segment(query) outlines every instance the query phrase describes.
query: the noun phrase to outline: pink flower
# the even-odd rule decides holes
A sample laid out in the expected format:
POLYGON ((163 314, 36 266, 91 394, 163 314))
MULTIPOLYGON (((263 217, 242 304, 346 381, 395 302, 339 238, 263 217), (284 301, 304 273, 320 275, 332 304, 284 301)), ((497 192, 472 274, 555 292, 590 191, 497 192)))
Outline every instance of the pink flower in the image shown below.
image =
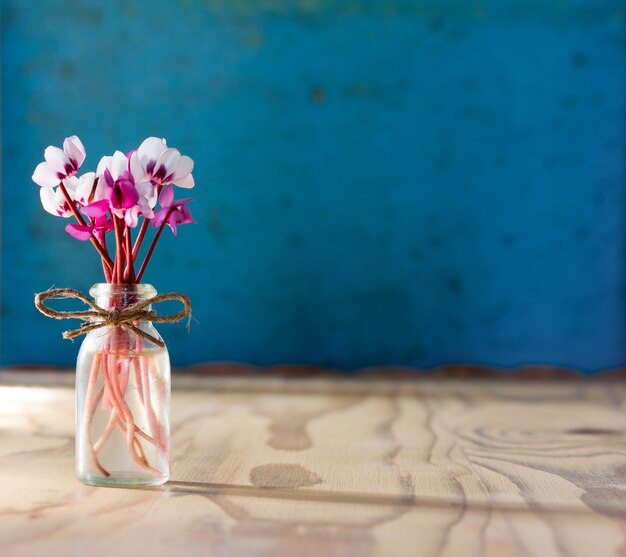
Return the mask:
POLYGON ((194 166, 193 160, 187 156, 182 156, 177 149, 167 147, 165 139, 160 139, 156 137, 150 137, 143 141, 137 150, 138 159, 142 166, 148 179, 154 184, 159 185, 163 185, 171 183, 184 188, 193 188, 195 184, 191 173, 194 166))
POLYGON ((103 200, 97 201, 81 207, 82 213, 90 218, 90 222, 84 225, 76 224, 68 224, 65 229, 74 238, 82 241, 90 239, 93 234, 100 242, 106 233, 114 228, 113 220, 106 216, 110 208, 108 199, 103 200))
POLYGON ((81 210, 84 214, 90 218, 94 218, 96 219, 106 215, 110 208, 108 200, 104 199, 99 201, 94 202, 81 208, 81 210))
POLYGON ((171 228, 174 235, 178 234, 177 233, 176 225, 196 222, 192 217, 187 204, 194 199, 188 198, 174 201, 174 193, 173 188, 169 185, 162 193, 160 197, 160 203, 162 208, 155 212, 154 218, 152 220, 152 226, 156 228, 160 226, 165 221, 167 225, 171 228))
POLYGON ((61 181, 76 174, 87 156, 83 145, 80 139, 76 136, 72 136, 64 139, 63 149, 53 146, 49 146, 45 149, 44 154, 45 162, 40 163, 36 168, 32 177, 33 181, 42 187, 51 188, 59 185, 61 181))
POLYGON ((68 224, 65 229, 70 235, 76 239, 83 241, 89 240, 93 234, 101 241, 105 233, 113 229, 113 223, 112 219, 107 218, 106 215, 102 215, 95 218, 93 222, 87 223, 86 225, 74 224, 68 224))
POLYGON ((110 171, 106 169, 104 175, 106 186, 106 194, 110 204, 111 210, 117 217, 122 218, 125 212, 125 209, 129 209, 135 205, 138 201, 139 197, 132 174, 127 170, 122 173, 117 179, 114 179, 110 171))
POLYGON ((124 218, 126 224, 132 228, 138 225, 138 216, 142 215, 147 218, 151 218, 155 215, 152 210, 156 203, 157 197, 156 187, 146 180, 143 169, 134 150, 128 156, 117 150, 113 157, 103 157, 98 166, 97 174, 102 175, 105 186, 105 194, 110 204, 110 210, 117 218, 124 218))

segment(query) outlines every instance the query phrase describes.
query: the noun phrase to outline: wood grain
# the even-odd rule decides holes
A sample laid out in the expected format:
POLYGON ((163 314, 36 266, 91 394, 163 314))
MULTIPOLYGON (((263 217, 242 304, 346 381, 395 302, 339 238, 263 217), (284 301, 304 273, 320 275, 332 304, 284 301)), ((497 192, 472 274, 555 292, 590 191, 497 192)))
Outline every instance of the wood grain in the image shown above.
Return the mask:
POLYGON ((161 488, 146 490, 105 489, 82 486, 73 477, 73 391, 64 375, 2 372, 0 376, 0 554, 4 557, 74 555, 140 555, 351 556, 608 556, 626 555, 626 383, 612 382, 384 381, 218 377, 176 377, 173 398, 173 479, 161 488))

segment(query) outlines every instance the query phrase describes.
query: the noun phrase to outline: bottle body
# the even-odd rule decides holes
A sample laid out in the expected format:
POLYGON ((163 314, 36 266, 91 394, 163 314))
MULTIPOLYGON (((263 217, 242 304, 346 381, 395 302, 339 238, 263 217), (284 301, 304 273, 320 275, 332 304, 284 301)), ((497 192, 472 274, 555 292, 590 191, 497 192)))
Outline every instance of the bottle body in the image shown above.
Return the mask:
MULTIPOLYGON (((170 362, 167 348, 159 346, 132 330, 119 326, 105 326, 88 333, 81 346, 78 357, 76 375, 76 470, 78 478, 84 483, 102 486, 151 486, 163 484, 169 477, 170 362)), ((155 295, 156 291, 150 285, 100 284, 90 290, 99 306, 108 309, 115 307, 120 311, 155 295)), ((135 327, 160 340, 159 334, 149 321, 132 322, 135 327)))

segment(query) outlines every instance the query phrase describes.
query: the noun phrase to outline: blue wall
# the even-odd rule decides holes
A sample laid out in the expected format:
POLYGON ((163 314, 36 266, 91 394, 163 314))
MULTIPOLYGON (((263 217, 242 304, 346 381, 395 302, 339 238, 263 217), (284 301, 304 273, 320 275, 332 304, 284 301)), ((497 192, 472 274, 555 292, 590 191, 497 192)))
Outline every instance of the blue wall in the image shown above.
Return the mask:
POLYGON ((163 292, 177 289, 192 294, 195 320, 189 336, 182 324, 161 326, 176 364, 229 359, 261 364, 294 361, 352 368, 376 364, 432 365, 460 361, 505 365, 536 362, 570 365, 588 371, 626 363, 625 192, 626 12, 622 0, 564 0, 340 2, 309 0, 134 2, 129 1, 3 1, 2 72, 3 159, 2 210, 2 334, 0 363, 72 363, 79 344, 61 340, 60 331, 72 325, 46 319, 33 309, 32 294, 55 285, 86 289, 101 276, 92 248, 65 235, 62 221, 43 213, 30 176, 45 146, 76 133, 88 149, 87 169, 116 148, 128 151, 148 135, 160 135, 196 160, 195 216, 199 224, 181 228, 177 239, 168 234, 146 279, 163 292))

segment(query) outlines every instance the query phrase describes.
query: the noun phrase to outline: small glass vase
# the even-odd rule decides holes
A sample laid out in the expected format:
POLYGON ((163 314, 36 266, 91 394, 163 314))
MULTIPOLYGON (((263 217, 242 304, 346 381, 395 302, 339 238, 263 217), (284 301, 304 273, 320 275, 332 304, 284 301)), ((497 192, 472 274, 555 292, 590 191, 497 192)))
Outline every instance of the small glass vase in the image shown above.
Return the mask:
MULTIPOLYGON (((90 485, 128 487, 154 486, 165 483, 169 477, 170 362, 167 348, 159 346, 127 328, 106 326, 89 332, 83 341, 78 356, 76 374, 76 471, 79 480, 90 485)), ((105 309, 117 308, 121 311, 132 305, 155 296, 157 291, 149 284, 103 284, 95 284, 89 291, 97 305, 105 309)), ((161 341, 160 335, 149 320, 132 323, 141 330, 161 341)))

